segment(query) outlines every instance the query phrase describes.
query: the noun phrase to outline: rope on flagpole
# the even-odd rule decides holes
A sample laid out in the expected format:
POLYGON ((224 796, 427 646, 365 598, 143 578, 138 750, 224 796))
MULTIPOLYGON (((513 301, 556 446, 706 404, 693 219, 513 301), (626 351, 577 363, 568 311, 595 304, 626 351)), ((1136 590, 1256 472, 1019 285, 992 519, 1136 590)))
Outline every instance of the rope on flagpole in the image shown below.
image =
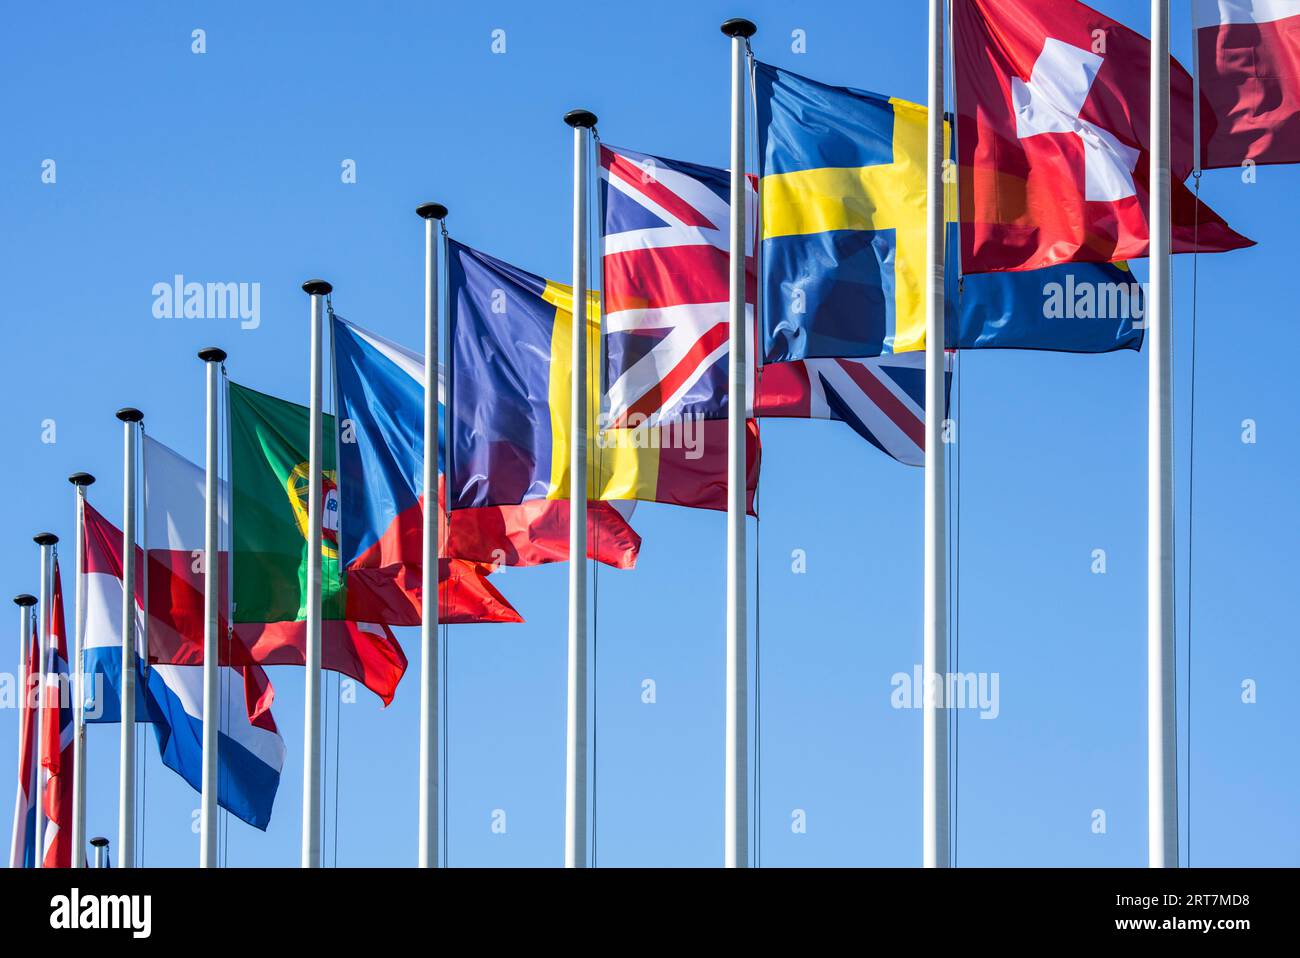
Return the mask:
MULTIPOLYGON (((763 747, 761 643, 761 607, 762 603, 761 572, 762 567, 760 493, 755 489, 754 635, 754 744, 753 777, 754 813, 752 817, 752 843, 755 867, 762 867, 762 788, 763 782, 762 767, 763 747)), ((748 38, 745 42, 748 63, 750 122, 746 124, 747 147, 754 171, 759 172, 760 160, 757 137, 758 117, 755 77, 756 59, 748 38), (747 138, 750 130, 754 131, 753 138, 747 138)), ((756 406, 764 351, 760 346, 761 302, 761 280, 755 283, 753 342, 753 361, 751 371, 749 401, 756 406)), ((761 191, 756 191, 754 236, 761 236, 761 191)), ((761 243, 755 243, 754 258, 756 277, 761 277, 760 263, 761 243)))
POLYGON ((1191 364, 1189 390, 1189 455, 1187 593, 1186 627, 1187 631, 1187 707, 1186 730, 1187 752, 1186 769, 1187 781, 1186 830, 1186 866, 1191 867, 1192 767, 1191 758, 1192 718, 1193 557, 1193 539, 1195 518, 1194 503, 1197 346, 1199 275, 1199 223, 1201 172, 1198 164, 1193 172, 1195 199, 1193 234, 1191 336, 1191 364))
MULTIPOLYGON (((599 669, 598 649, 599 627, 600 535, 601 524, 598 520, 591 554, 597 557, 589 562, 592 585, 592 618, 591 641, 592 658, 591 779, 591 852, 592 868, 598 867, 598 729, 599 669)), ((589 397, 591 377, 595 377, 598 384, 597 396, 604 397, 603 297, 598 290, 597 354, 600 359, 595 370, 588 368, 587 392, 589 397)), ((586 239, 588 245, 587 268, 587 287, 589 300, 592 290, 596 290, 596 264, 601 249, 596 237, 598 231, 588 228, 586 239)), ((591 177, 587 188, 594 192, 598 229, 603 229, 604 216, 597 176, 591 177)), ((603 450, 597 441, 596 495, 598 505, 605 479, 603 450)), ((600 141, 597 126, 591 129, 592 148, 596 154, 598 170, 600 141)), ((599 436, 599 411, 602 404, 597 402, 597 422, 588 424, 588 438, 594 428, 599 436)), ((579 304, 574 300, 572 316, 576 322, 579 304)), ((582 452, 585 456, 590 448, 590 439, 582 452)), ((575 561, 589 561, 584 555, 575 561)), ((570 489, 571 509, 574 492, 570 489)))

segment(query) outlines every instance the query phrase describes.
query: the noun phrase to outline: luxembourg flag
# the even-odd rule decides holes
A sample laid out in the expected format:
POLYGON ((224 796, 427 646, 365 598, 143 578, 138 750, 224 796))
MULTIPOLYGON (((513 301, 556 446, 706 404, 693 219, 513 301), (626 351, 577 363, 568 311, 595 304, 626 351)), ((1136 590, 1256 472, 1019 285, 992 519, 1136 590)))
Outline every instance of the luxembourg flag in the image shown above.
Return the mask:
POLYGON ((41 706, 41 764, 46 773, 42 799, 45 817, 42 860, 44 868, 71 868, 72 856, 71 834, 73 758, 73 702, 67 651, 65 617, 58 557, 54 559, 52 599, 49 622, 49 640, 44 669, 45 683, 41 706))
MULTIPOLYGON (((341 547, 351 586, 357 576, 375 577, 379 570, 399 564, 418 569, 422 558, 424 357, 336 316, 332 326, 341 423, 340 462, 342 512, 341 547)), ((568 500, 534 500, 522 504, 456 510, 442 520, 440 556, 451 557, 451 574, 486 565, 531 565, 568 560, 568 500)), ((635 566, 641 539, 612 503, 588 501, 588 556, 619 569, 635 566)), ((454 622, 459 595, 443 585, 442 606, 454 622)), ((440 377, 440 434, 447 420, 440 377)), ((439 443, 439 475, 443 472, 443 447, 439 443)))
POLYGON ((18 781, 11 847, 10 868, 30 868, 35 866, 35 825, 38 760, 36 734, 36 712, 32 691, 38 652, 35 615, 30 615, 32 637, 26 657, 26 665, 19 688, 19 715, 20 737, 18 761, 18 781))
POLYGON ((1211 116, 1203 117, 1204 169, 1240 166, 1246 160, 1259 164, 1300 163, 1300 0, 1194 0, 1196 64, 1203 103, 1209 107, 1211 116))
MULTIPOLYGON (((268 826, 286 751, 269 709, 274 693, 260 665, 222 667, 220 676, 221 726, 218 741, 218 803, 241 820, 264 831, 268 826)), ((83 664, 87 689, 84 719, 88 723, 120 723, 122 581, 122 533, 87 504, 85 508, 83 578, 84 611, 83 664)), ((190 665, 144 665, 145 619, 139 593, 135 603, 138 646, 136 684, 138 721, 154 724, 162 760, 198 791, 202 786, 203 668, 190 665)), ((143 550, 137 549, 137 567, 143 568, 143 550)))

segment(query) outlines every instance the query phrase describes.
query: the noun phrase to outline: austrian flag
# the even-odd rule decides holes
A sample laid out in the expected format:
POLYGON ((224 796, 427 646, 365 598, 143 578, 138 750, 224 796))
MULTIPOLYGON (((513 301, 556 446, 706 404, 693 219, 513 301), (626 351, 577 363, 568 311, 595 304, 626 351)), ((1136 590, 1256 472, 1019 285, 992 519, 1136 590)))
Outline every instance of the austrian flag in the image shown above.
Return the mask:
MULTIPOLYGON (((1149 91, 1150 46, 1148 39, 1075 0, 1046 4, 1032 0, 954 0, 954 47, 960 178, 961 263, 965 273, 1036 269, 1066 262, 1116 262, 1148 255, 1150 102, 1149 91)), ((1183 183, 1191 172, 1192 80, 1185 70, 1171 63, 1172 247, 1174 252, 1219 252, 1253 245, 1192 196, 1183 183)))

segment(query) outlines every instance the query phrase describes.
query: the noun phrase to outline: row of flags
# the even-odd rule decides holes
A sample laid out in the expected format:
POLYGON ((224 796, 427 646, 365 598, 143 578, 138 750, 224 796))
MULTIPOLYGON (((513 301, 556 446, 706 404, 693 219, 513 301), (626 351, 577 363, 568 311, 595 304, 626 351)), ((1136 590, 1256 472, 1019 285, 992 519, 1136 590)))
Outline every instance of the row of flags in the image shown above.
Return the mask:
MULTIPOLYGON (((637 501, 726 510, 730 174, 725 170, 600 143, 601 290, 589 293, 588 421, 594 424, 585 450, 575 449, 570 416, 573 289, 448 237, 446 370, 439 369, 439 622, 518 623, 523 618, 489 579, 496 568, 569 560, 569 478, 576 455, 587 456, 588 557, 617 569, 634 568, 642 543, 631 523, 637 501)), ((1126 260, 1147 255, 1149 41, 1079 2, 952 0, 956 110, 946 146, 956 165, 947 196, 947 349, 1013 348, 1099 354, 1142 347, 1145 301, 1126 260), (1108 290, 1108 309, 1079 315, 1046 308, 1051 289, 1075 304, 1076 291, 1108 290)), ((925 367, 926 108, 883 94, 831 85, 753 60, 759 168, 746 182, 747 508, 755 512, 762 418, 836 419, 898 462, 924 461, 925 367)), ((329 310, 336 412, 325 417, 322 474, 322 666, 354 678, 389 704, 409 664, 391 629, 422 622, 422 581, 423 463, 424 357, 329 310)), ((223 378, 228 473, 220 481, 218 570, 221 685, 218 803, 243 821, 267 827, 286 754, 270 710, 275 695, 263 667, 306 664, 309 408, 223 378)), ((1300 77, 1268 67, 1300 58, 1300 0, 1197 2, 1198 48, 1206 107, 1193 124, 1193 78, 1173 64, 1174 250, 1220 252, 1251 245, 1182 185, 1196 164, 1195 129, 1207 166, 1300 161, 1300 77)), ((146 540, 136 555, 137 719, 154 727, 163 763, 200 789, 203 695, 205 474, 200 468, 149 435, 142 446, 146 540)), ((48 820, 42 861, 68 865, 73 710, 65 694, 69 663, 56 558, 46 657, 33 637, 24 682, 44 674, 47 695, 21 715, 22 750, 11 865, 34 864, 34 811, 40 801, 48 820)), ((85 503, 77 587, 85 605, 82 641, 88 722, 121 722, 123 533, 85 503)))

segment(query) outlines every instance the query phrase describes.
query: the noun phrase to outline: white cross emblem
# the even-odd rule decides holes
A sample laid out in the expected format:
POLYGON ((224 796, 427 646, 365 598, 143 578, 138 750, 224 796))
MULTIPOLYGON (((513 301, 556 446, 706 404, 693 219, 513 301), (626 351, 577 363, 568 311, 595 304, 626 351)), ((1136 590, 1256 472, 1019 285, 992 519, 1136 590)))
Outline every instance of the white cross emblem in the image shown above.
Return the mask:
POLYGON ((1016 76, 1011 79, 1012 104, 1016 114, 1018 138, 1047 133, 1074 133, 1083 142, 1085 162, 1085 200, 1111 202, 1137 194, 1132 174, 1140 153, 1122 143, 1106 130, 1080 118, 1080 113, 1103 61, 1102 56, 1049 37, 1026 83, 1016 76))

